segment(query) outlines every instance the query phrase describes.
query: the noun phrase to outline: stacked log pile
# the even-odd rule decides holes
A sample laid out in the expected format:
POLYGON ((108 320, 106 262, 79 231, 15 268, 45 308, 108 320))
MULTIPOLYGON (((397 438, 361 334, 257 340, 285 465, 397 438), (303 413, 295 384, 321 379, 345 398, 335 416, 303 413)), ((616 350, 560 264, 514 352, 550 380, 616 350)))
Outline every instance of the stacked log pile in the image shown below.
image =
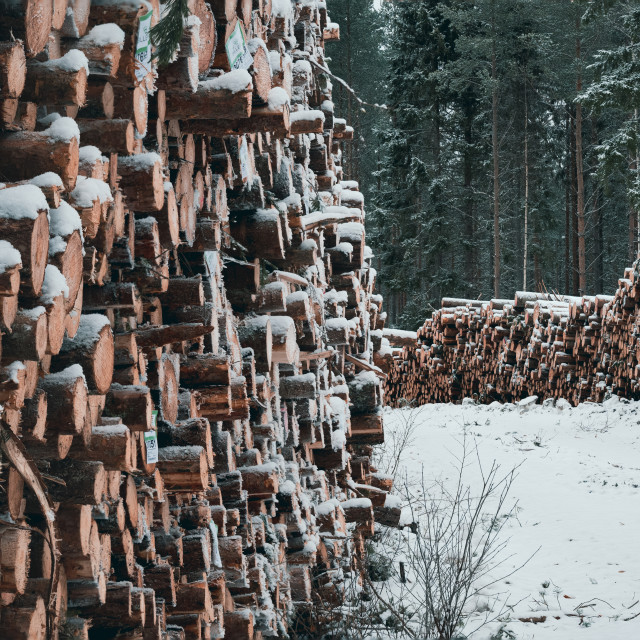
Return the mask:
POLYGON ((535 396, 541 401, 548 398, 563 398, 574 404, 586 401, 602 402, 609 394, 631 399, 640 399, 640 261, 627 269, 614 294, 576 297, 534 292, 517 292, 513 300, 499 299, 484 301, 443 298, 441 309, 436 311, 411 339, 409 332, 380 331, 381 350, 375 356, 380 366, 390 373, 385 386, 387 402, 397 407, 411 401, 417 404, 456 401, 469 397, 481 402, 509 402, 535 396))
POLYGON ((340 604, 345 580, 356 580, 374 520, 396 527, 400 514, 394 500, 386 500, 391 481, 371 465, 372 445, 382 442, 382 373, 372 362, 372 336, 384 326, 381 298, 373 293, 375 274, 365 242, 363 200, 354 182, 342 181, 341 145, 354 131, 333 114, 330 77, 325 71, 324 44, 340 35, 323 2, 190 0, 179 49, 167 67, 155 68, 147 32, 161 17, 158 0, 0 0, 0 118, 0 328, 1 332, 0 413, 0 620, 3 638, 124 638, 133 640, 285 637, 291 625, 313 630, 319 615, 340 604))

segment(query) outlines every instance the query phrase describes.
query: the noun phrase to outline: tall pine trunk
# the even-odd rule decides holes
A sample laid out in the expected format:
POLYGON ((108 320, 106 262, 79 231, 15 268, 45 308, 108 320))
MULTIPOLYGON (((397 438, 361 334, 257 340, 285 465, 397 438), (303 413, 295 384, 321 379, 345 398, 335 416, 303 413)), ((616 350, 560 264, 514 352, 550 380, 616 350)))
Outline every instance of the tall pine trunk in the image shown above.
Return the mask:
POLYGON ((572 112, 572 126, 571 128, 572 134, 570 138, 571 150, 571 192, 572 198, 571 202, 572 250, 572 266, 571 270, 572 280, 572 295, 578 295, 578 286, 579 284, 577 276, 578 272, 577 268, 578 260, 578 242, 577 219, 577 195, 578 191, 577 184, 577 156, 576 151, 575 120, 575 113, 572 112))
POLYGON ((472 190, 472 182, 473 176, 472 169, 471 146, 473 141, 472 120, 472 114, 468 112, 465 118, 464 130, 465 142, 464 165, 465 221, 465 237, 466 243, 464 263, 465 263, 465 290, 467 296, 471 297, 476 293, 478 288, 477 275, 477 244, 475 237, 474 200, 472 190))
POLYGON ((566 105, 566 118, 565 127, 567 148, 566 149, 566 174, 565 197, 565 234, 564 238, 565 250, 565 293, 569 295, 571 284, 571 257, 570 253, 571 231, 571 217, 572 207, 571 190, 573 170, 570 119, 569 105, 566 105))
MULTIPOLYGON (((638 212, 633 199, 629 206, 629 262, 635 261, 638 256, 639 242, 639 231, 638 212)), ((630 169, 637 188, 638 180, 638 172, 640 168, 638 160, 638 147, 636 142, 636 151, 631 155, 630 162, 630 169)), ((638 110, 634 109, 634 120, 637 134, 637 128, 638 110)))
MULTIPOLYGON (((495 19, 495 13, 492 14, 492 45, 491 66, 492 88, 492 140, 493 162, 493 209, 494 257, 493 272, 494 270, 494 297, 500 298, 500 266, 501 262, 500 247, 500 198, 499 161, 498 136, 498 99, 497 76, 496 34, 495 19)), ((495 12, 495 6, 494 5, 493 10, 495 12)))
MULTIPOLYGON (((578 253, 578 293, 583 295, 586 291, 586 257, 585 234, 585 211, 583 157, 582 124, 582 105, 579 98, 576 102, 575 136, 576 158, 576 176, 577 196, 576 200, 577 210, 577 231, 578 253)), ((579 15, 576 20, 577 35, 576 40, 576 55, 577 71, 576 88, 578 96, 582 90, 581 33, 580 35, 581 19, 579 15)))
POLYGON ((525 170, 524 201, 524 228, 523 251, 523 289, 527 291, 527 273, 528 251, 528 232, 529 186, 528 140, 528 110, 527 93, 526 76, 525 76, 524 99, 524 166, 525 170))

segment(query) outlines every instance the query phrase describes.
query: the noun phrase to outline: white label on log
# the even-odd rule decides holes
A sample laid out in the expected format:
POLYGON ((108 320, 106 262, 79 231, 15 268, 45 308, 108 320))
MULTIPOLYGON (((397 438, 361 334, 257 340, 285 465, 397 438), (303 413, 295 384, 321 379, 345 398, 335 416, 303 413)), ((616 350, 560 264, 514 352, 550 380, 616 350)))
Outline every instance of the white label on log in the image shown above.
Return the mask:
POLYGON ((144 433, 144 437, 146 449, 146 464, 158 463, 158 449, 157 436, 156 431, 148 431, 144 433))
POLYGON ((153 13, 153 9, 139 19, 139 27, 135 55, 136 60, 135 69, 135 76, 138 81, 142 81, 151 70, 151 47, 150 38, 151 20, 153 13))
POLYGON ((225 43, 225 47, 230 67, 232 70, 241 69, 246 69, 250 67, 253 61, 252 57, 248 51, 243 30, 241 21, 238 20, 234 29, 225 43))
POLYGON ((151 426, 153 429, 157 429, 158 410, 153 410, 151 413, 151 426))
POLYGON ((239 149, 239 158, 241 171, 241 175, 243 182, 249 181, 250 173, 250 165, 249 160, 248 145, 246 140, 243 136, 239 149))

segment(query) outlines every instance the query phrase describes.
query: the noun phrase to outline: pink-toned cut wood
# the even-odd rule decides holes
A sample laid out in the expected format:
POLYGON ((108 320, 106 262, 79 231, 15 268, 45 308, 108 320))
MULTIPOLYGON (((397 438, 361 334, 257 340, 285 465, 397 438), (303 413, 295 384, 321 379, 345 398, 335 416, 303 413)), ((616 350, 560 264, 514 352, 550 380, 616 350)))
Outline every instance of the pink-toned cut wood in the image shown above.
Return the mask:
MULTIPOLYGON (((0 237, 10 243, 20 254, 22 262, 22 267, 20 271, 21 285, 22 292, 31 295, 36 296, 40 294, 44 280, 45 270, 47 264, 49 237, 49 224, 46 210, 35 211, 35 216, 28 216, 17 218, 0 215, 0 237)), ((0 202, 3 195, 8 195, 0 192, 0 202)))
POLYGON ((23 43, 19 41, 11 41, 7 42, 0 42, 0 98, 4 99, 9 98, 16 98, 20 97, 24 87, 26 75, 26 61, 23 43))
POLYGON ((32 397, 25 401, 25 405, 22 410, 21 421, 22 434, 25 439, 32 440, 43 441, 46 428, 47 404, 47 393, 42 389, 37 389, 32 397))
POLYGON ((123 471, 130 472, 135 469, 136 451, 133 440, 133 433, 123 424, 95 425, 92 430, 89 444, 85 445, 76 439, 68 454, 70 459, 102 462, 107 471, 123 471))
POLYGON ((56 358, 52 360, 52 371, 58 371, 76 363, 81 365, 86 379, 88 388, 99 394, 105 394, 109 390, 113 373, 114 353, 114 339, 110 324, 106 316, 99 314, 82 314, 77 335, 73 339, 65 338, 61 349, 56 358))
POLYGON ((148 121, 148 95, 146 90, 142 84, 137 84, 133 87, 124 86, 113 82, 114 102, 114 118, 119 119, 131 119, 139 135, 143 135, 146 133, 148 121))
POLYGON ((108 42, 100 42, 99 45, 92 36, 89 35, 74 43, 74 46, 85 54, 88 60, 90 75, 94 77, 99 77, 102 79, 116 76, 120 61, 122 44, 116 41, 108 42))
POLYGON ((66 140, 50 136, 47 130, 41 132, 29 131, 23 131, 5 134, 0 137, 0 169, 6 180, 14 180, 29 179, 44 172, 52 171, 60 176, 67 191, 72 191, 75 186, 77 176, 79 159, 79 147, 77 137, 71 137, 66 140))
POLYGON ((182 123, 184 132, 196 133, 218 137, 256 133, 271 132, 275 135, 287 137, 291 129, 289 108, 286 104, 276 109, 270 109, 266 107, 252 107, 251 117, 239 118, 232 118, 216 120, 212 119, 199 119, 187 120, 182 123))
POLYGON ((250 49, 253 56, 253 63, 249 69, 253 80, 253 101, 260 105, 265 105, 268 100, 270 91, 272 87, 272 77, 269 56, 265 45, 260 45, 261 40, 255 39, 250 42, 250 49))
POLYGON ((67 8, 68 0, 53 0, 52 28, 59 31, 62 27, 64 23, 67 8))
POLYGON ((83 249, 81 236, 79 231, 75 230, 72 234, 67 237, 66 241, 60 242, 60 238, 50 250, 50 254, 49 259, 50 263, 57 267, 65 278, 69 290, 69 294, 65 299, 65 312, 70 312, 74 307, 78 293, 82 285, 83 275, 83 249), (54 253, 52 249, 61 249, 54 253))
POLYGON ((143 309, 140 294, 135 285, 128 283, 110 283, 103 286, 84 286, 84 299, 83 312, 102 312, 108 310, 116 311, 125 316, 134 316, 142 320, 143 309))
POLYGON ((51 434, 73 435, 81 433, 85 426, 85 420, 87 409, 87 388, 81 367, 76 364, 59 372, 50 374, 41 379, 38 386, 47 393, 48 402, 47 413, 47 438, 51 434))
POLYGON ((106 402, 104 412, 104 416, 116 416, 122 419, 131 431, 147 431, 151 428, 153 404, 149 387, 113 384, 106 395, 106 402))
POLYGON ((147 153, 118 159, 118 171, 121 176, 120 186, 127 200, 129 206, 132 210, 144 212, 160 211, 163 207, 165 198, 164 183, 161 157, 154 153, 147 153))
POLYGON ((2 14, 2 21, 0 21, 0 40, 23 39, 26 54, 29 57, 33 57, 42 51, 47 44, 52 25, 53 9, 53 3, 41 0, 1 0, 0 7, 2 14))
POLYGON ((38 307, 32 310, 22 310, 18 312, 12 326, 12 332, 4 335, 2 339, 2 354, 4 359, 23 359, 40 361, 45 355, 48 341, 47 318, 44 307, 38 307))
POLYGON ((192 15, 195 15, 200 21, 198 61, 198 69, 201 74, 208 70, 213 60, 213 55, 215 51, 217 39, 216 30, 216 22, 212 8, 212 4, 203 0, 189 0, 189 7, 192 15))
POLYGON ((69 0, 65 15, 65 18, 61 30, 64 36, 71 38, 78 38, 84 36, 87 30, 89 23, 89 16, 91 0, 69 0))
MULTIPOLYGON (((102 153, 117 153, 125 155, 129 155, 134 152, 135 144, 135 134, 133 122, 128 119, 103 119, 83 118, 77 120, 83 145, 90 145, 98 147, 102 153)), ((117 163, 120 167, 121 162, 117 163)))
MULTIPOLYGON (((88 79, 84 105, 79 111, 76 119, 86 119, 90 118, 107 119, 113 119, 114 115, 114 91, 111 83, 94 78, 90 75, 88 79)), ((83 145, 85 141, 83 137, 83 145)))
POLYGON ((172 446, 160 448, 158 466, 160 470, 167 490, 190 491, 200 491, 206 489, 209 483, 209 476, 205 450, 200 446, 188 445, 190 446, 172 446))
POLYGON ((34 601, 26 606, 20 606, 16 605, 3 609, 2 623, 4 638, 16 640, 45 640, 47 636, 47 618, 46 609, 43 598, 38 596, 34 601))
POLYGON ((51 60, 46 62, 28 61, 25 85, 21 96, 23 100, 39 103, 84 106, 88 74, 86 68, 77 64, 71 60, 72 56, 80 57, 77 52, 70 52, 58 60, 51 60))
POLYGON ((5 265, 4 270, 0 275, 0 296, 14 296, 18 294, 20 286, 20 270, 22 265, 20 256, 18 255, 13 265, 5 265))
POLYGON ((242 90, 228 89, 225 75, 218 78, 200 82, 195 93, 187 92, 168 92, 166 98, 166 118, 171 119, 221 119, 248 118, 251 114, 252 90, 252 83, 250 78, 247 74, 247 85, 242 90))

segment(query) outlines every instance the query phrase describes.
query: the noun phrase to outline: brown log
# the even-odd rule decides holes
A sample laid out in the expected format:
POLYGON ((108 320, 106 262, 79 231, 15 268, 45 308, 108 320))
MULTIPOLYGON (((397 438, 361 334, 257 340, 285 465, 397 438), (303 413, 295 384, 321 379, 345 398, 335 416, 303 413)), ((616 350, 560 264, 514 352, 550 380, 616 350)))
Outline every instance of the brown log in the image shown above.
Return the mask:
POLYGON ((198 70, 201 74, 208 70, 213 60, 213 56, 216 48, 216 21, 210 4, 200 0, 191 0, 189 7, 192 15, 195 15, 200 21, 198 61, 198 70))
POLYGON ((73 339, 66 338, 58 355, 52 363, 52 371, 59 371, 74 363, 81 364, 89 390, 102 394, 107 393, 111 384, 114 358, 114 343, 113 334, 107 317, 99 314, 82 314, 78 331, 73 339))
POLYGON ((182 385, 192 388, 196 388, 200 386, 217 385, 229 385, 231 380, 230 375, 230 365, 228 355, 204 354, 195 354, 181 357, 180 364, 180 377, 182 385))
POLYGON ((76 43, 76 47, 86 55, 91 76, 100 76, 115 77, 118 70, 125 34, 115 24, 97 25, 86 35, 76 43))
POLYGON ((28 530, 16 528, 4 529, 3 535, 0 539, 0 588, 11 593, 24 593, 27 584, 30 534, 28 530))
POLYGON ((77 176, 79 159, 79 145, 78 140, 73 134, 73 125, 69 125, 70 119, 63 118, 53 123, 50 128, 42 132, 24 131, 7 134, 0 137, 0 169, 7 180, 20 180, 50 171, 52 171, 60 176, 66 189, 70 191, 74 188, 77 176))
POLYGON ((20 97, 24 87, 26 74, 26 62, 23 42, 18 41, 0 42, 0 97, 3 99, 20 97))
POLYGON ((3 239, 10 243, 20 254, 22 265, 20 273, 23 292, 36 297, 40 294, 44 279, 47 262, 49 238, 49 223, 47 217, 48 208, 42 192, 36 187, 31 185, 25 185, 16 187, 0 190, 0 233, 3 239))
POLYGON ((3 18, 0 28, 0 39, 7 40, 14 38, 23 40, 27 56, 32 57, 41 52, 46 45, 51 30, 53 9, 52 3, 35 0, 22 0, 18 3, 11 0, 3 0, 0 6, 3 18))
POLYGON ((233 218, 231 226, 231 232, 235 240, 245 247, 251 256, 268 259, 284 259, 284 240, 280 217, 276 209, 262 209, 253 214, 244 213, 233 218))
POLYGON ((211 327, 196 323, 182 323, 167 326, 142 328, 136 330, 136 337, 139 345, 143 347, 156 347, 186 340, 193 340, 212 331, 211 327))
MULTIPOLYGON (((125 155, 131 155, 135 148, 135 134, 133 122, 128 119, 83 119, 77 120, 83 144, 91 145, 97 147, 104 153, 117 153, 125 155)), ((117 163, 120 169, 121 162, 117 163)))
POLYGON ((87 389, 81 366, 76 364, 69 367, 57 373, 50 374, 41 379, 38 386, 46 392, 48 397, 47 418, 47 438, 50 433, 54 434, 69 435, 80 434, 85 426, 85 419, 87 408, 87 389))
POLYGON ((214 79, 200 82, 195 93, 179 92, 168 92, 166 98, 166 118, 194 119, 247 118, 251 115, 252 81, 248 72, 241 70, 236 70, 214 79))
POLYGON ((8 640, 45 640, 47 636, 47 619, 44 601, 42 597, 37 597, 32 605, 28 606, 14 606, 3 609, 0 619, 0 624, 2 624, 4 637, 8 640))
POLYGON ((68 313, 74 308, 77 296, 82 284, 83 274, 83 270, 82 241, 79 230, 75 230, 65 239, 59 236, 51 241, 49 247, 49 263, 57 267, 64 277, 70 292, 65 299, 65 311, 68 313))
POLYGON ((245 319, 243 323, 238 326, 238 335, 243 346, 252 348, 254 352, 256 361, 256 368, 262 371, 271 369, 271 365, 273 353, 271 318, 268 316, 255 316, 257 317, 245 319))
POLYGON ((325 118, 324 113, 319 110, 309 110, 307 111, 301 110, 291 113, 290 119, 292 135, 318 133, 322 133, 324 128, 325 118))
POLYGON ((107 392, 104 413, 108 416, 120 417, 131 431, 149 431, 151 427, 153 403, 151 398, 150 391, 147 387, 137 386, 126 386, 115 384, 107 392))
POLYGON ((288 136, 290 129, 290 112, 289 105, 285 104, 274 109, 267 107, 252 107, 251 117, 239 118, 231 118, 218 120, 210 119, 196 119, 184 121, 183 128, 185 132, 198 133, 219 137, 248 134, 253 133, 270 132, 278 136, 288 136))
POLYGON ((208 468, 213 469, 214 463, 214 457, 210 424, 208 420, 204 418, 192 418, 190 419, 177 422, 173 425, 160 421, 158 429, 158 441, 160 447, 169 446, 196 445, 202 447, 206 454, 208 468))
POLYGON ((162 162, 160 156, 154 153, 147 153, 119 159, 118 168, 121 178, 120 186, 131 208, 136 211, 160 211, 164 203, 164 181, 162 173, 162 162))
POLYGON ((279 486, 277 468, 273 463, 264 464, 248 467, 241 467, 239 470, 242 476, 242 486, 251 496, 264 495, 269 495, 277 493, 279 486))
POLYGON ((71 50, 59 59, 45 62, 29 61, 24 89, 22 93, 22 99, 38 103, 84 106, 88 73, 86 56, 80 50, 71 50))
POLYGON ((23 310, 18 313, 12 325, 12 332, 4 335, 2 341, 2 349, 3 357, 12 361, 21 358, 39 361, 45 356, 48 341, 47 324, 47 318, 44 307, 41 306, 31 310, 23 310))
POLYGON ((93 610, 106 602, 106 579, 101 572, 95 580, 84 579, 72 580, 67 580, 68 602, 68 607, 73 610, 76 609, 81 609, 93 610))
POLYGON ((63 35, 73 38, 82 37, 86 32, 89 21, 89 16, 90 0, 69 0, 62 29, 63 35))
POLYGON ((84 299, 83 312, 95 312, 109 310, 119 311, 121 314, 135 317, 142 318, 142 302, 136 286, 128 283, 123 283, 119 284, 110 284, 103 286, 85 286, 83 293, 84 299))
POLYGON ((204 490, 208 484, 209 477, 205 451, 201 446, 173 446, 160 448, 158 466, 161 472, 167 490, 188 491, 192 490, 197 491, 204 490))
POLYGON ((102 462, 107 470, 116 471, 131 471, 135 466, 135 450, 133 446, 131 432, 125 425, 120 424, 93 426, 89 444, 85 446, 76 442, 69 452, 69 457, 73 459, 102 462))
POLYGON ((99 462, 65 460, 60 462, 54 462, 47 466, 46 473, 64 481, 64 486, 52 481, 49 486, 49 492, 53 500, 64 503, 99 505, 102 501, 106 484, 106 474, 103 464, 99 462))

